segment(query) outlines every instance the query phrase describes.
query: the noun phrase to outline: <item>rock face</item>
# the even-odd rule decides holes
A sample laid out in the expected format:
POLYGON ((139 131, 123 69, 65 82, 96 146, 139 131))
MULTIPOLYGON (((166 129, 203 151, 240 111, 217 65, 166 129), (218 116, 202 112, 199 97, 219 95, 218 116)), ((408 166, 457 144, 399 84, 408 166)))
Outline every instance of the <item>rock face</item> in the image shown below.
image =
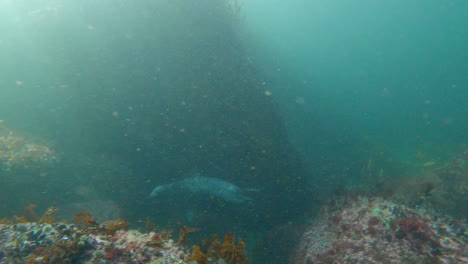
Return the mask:
POLYGON ((304 233, 294 255, 290 260, 289 264, 368 263, 468 263, 468 233, 466 232, 467 222, 454 220, 447 217, 431 215, 428 211, 416 210, 378 198, 357 197, 357 198, 343 197, 332 202, 323 208, 315 223, 304 233))
POLYGON ((49 168, 53 166, 57 160, 56 154, 49 146, 35 143, 30 139, 17 135, 14 131, 0 127, 0 176, 15 177, 15 182, 27 181, 31 179, 23 179, 29 176, 34 177, 38 174, 43 173, 44 169, 40 171, 41 168, 49 168), (18 175, 23 176, 23 178, 19 178, 18 175))
POLYGON ((143 234, 135 230, 119 230, 112 235, 104 232, 98 232, 99 227, 93 228, 81 228, 74 225, 59 223, 48 224, 44 223, 21 223, 17 224, 0 225, 0 263, 8 264, 19 263, 106 263, 157 263, 180 264, 189 262, 188 250, 176 244, 170 239, 164 238, 161 234, 153 232, 143 234))
POLYGON ((0 119, 0 214, 0 218, 13 214, 14 210, 24 205, 23 197, 38 204, 45 195, 46 187, 54 184, 51 178, 52 176, 50 172, 55 169, 60 160, 60 155, 49 145, 44 143, 36 137, 28 135, 23 135, 23 133, 5 127, 4 122, 0 119))
POLYGON ((446 164, 440 164, 436 167, 432 169, 428 169, 420 175, 416 177, 410 177, 406 179, 398 179, 388 182, 389 187, 397 188, 392 198, 416 206, 427 208, 433 208, 457 218, 468 218, 468 149, 446 164))

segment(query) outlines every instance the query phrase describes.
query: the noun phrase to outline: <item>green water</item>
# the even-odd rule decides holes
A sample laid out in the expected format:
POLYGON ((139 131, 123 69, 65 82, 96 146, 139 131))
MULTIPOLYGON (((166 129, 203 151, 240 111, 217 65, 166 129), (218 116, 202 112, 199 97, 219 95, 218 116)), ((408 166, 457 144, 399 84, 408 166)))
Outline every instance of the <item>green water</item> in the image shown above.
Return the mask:
POLYGON ((427 159, 442 159, 453 150, 466 148, 467 120, 467 71, 468 67, 466 45, 468 41, 466 11, 468 7, 465 1, 430 1, 420 2, 394 1, 388 2, 360 1, 250 1, 245 9, 249 35, 247 40, 253 42, 252 53, 259 61, 271 65, 265 69, 279 80, 274 89, 292 121, 289 127, 293 137, 297 138, 297 145, 306 151, 313 151, 320 142, 331 147, 337 139, 311 137, 319 127, 324 126, 343 137, 344 144, 352 144, 353 139, 369 141, 382 147, 397 159, 405 160, 412 159, 417 151, 425 152, 427 159), (304 120, 310 120, 309 126, 304 120))
POLYGON ((0 115, 2 134, 11 132, 30 141, 49 146, 58 158, 54 167, 16 172, 2 166, 1 217, 17 214, 29 202, 38 203, 41 209, 55 203, 66 212, 76 208, 99 206, 116 207, 109 215, 127 217, 137 226, 149 218, 164 226, 175 227, 178 220, 209 227, 201 233, 233 231, 243 234, 256 258, 281 263, 287 258, 287 249, 280 250, 271 241, 272 234, 280 235, 284 224, 307 215, 319 206, 309 200, 324 200, 340 186, 364 185, 377 175, 389 177, 414 176, 428 168, 444 166, 455 156, 468 148, 468 1, 448 1, 292 0, 186 0, 108 0, 94 1, 0 0, 0 115), (146 199, 155 186, 183 178, 195 171, 259 191, 255 206, 206 205, 204 200, 189 205, 153 204, 146 199))

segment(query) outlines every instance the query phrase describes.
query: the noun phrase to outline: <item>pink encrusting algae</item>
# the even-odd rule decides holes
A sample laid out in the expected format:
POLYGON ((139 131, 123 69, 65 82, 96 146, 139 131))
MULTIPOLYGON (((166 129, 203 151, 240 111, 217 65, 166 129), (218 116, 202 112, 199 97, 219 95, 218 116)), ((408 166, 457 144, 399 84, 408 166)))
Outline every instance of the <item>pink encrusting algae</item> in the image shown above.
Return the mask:
POLYGON ((381 198, 359 197, 350 197, 342 196, 323 207, 319 216, 314 223, 303 235, 295 253, 290 260, 290 264, 324 264, 359 263, 432 263, 454 264, 459 263, 468 263, 468 234, 466 230, 467 221, 457 221, 448 217, 430 215, 429 211, 413 209, 381 198))

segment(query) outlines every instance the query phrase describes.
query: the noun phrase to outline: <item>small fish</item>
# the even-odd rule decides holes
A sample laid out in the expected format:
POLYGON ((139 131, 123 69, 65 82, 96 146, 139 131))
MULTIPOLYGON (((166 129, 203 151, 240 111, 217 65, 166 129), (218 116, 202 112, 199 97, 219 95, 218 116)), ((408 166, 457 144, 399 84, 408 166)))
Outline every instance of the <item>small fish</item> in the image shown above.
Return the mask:
POLYGON ((253 200, 245 194, 245 190, 229 182, 216 178, 201 176, 197 174, 197 175, 178 181, 168 184, 161 185, 154 188, 150 195, 151 198, 156 198, 166 194, 175 195, 191 195, 193 194, 210 197, 216 197, 228 203, 238 204, 253 200))

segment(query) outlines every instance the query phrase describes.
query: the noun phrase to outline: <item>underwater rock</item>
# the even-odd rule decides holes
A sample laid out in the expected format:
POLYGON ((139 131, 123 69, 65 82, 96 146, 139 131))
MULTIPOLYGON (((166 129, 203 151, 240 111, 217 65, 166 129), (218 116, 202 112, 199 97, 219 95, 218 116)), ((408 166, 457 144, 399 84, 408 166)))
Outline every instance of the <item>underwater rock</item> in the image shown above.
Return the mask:
POLYGON ((188 262, 188 250, 169 239, 155 232, 145 234, 135 230, 121 230, 112 235, 100 232, 98 227, 83 228, 79 226, 61 223, 46 224, 30 223, 0 225, 0 263, 4 264, 23 263, 71 263, 75 264, 86 263, 151 263, 182 264, 188 262))
POLYGON ((384 189, 393 190, 393 195, 388 198, 413 206, 417 206, 428 210, 439 211, 459 219, 468 217, 468 149, 445 164, 433 168, 427 169, 420 175, 412 177, 393 179, 386 183, 384 189))
POLYGON ((49 146, 36 143, 27 138, 18 135, 13 131, 5 129, 0 129, 0 171, 8 175, 18 170, 33 172, 37 172, 38 168, 50 167, 56 164, 58 158, 55 152, 49 146))
POLYGON ((466 230, 466 221, 459 222, 448 217, 430 215, 426 210, 416 210, 379 198, 357 197, 342 197, 332 201, 322 208, 318 218, 310 228, 303 234, 295 253, 291 259, 289 264, 324 263, 433 263, 468 263, 468 234, 466 230))

